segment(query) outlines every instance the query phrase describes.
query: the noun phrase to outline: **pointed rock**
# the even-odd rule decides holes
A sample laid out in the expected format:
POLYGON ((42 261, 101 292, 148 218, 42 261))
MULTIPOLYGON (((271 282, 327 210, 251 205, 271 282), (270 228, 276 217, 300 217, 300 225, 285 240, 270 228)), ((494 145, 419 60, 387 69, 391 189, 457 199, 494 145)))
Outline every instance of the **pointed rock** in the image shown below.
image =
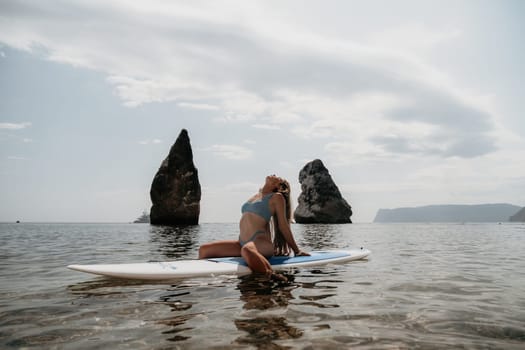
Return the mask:
POLYGON ((307 163, 299 173, 299 181, 301 185, 301 193, 298 199, 298 205, 294 213, 294 218, 297 223, 352 223, 351 218, 352 212, 351 207, 342 196, 339 190, 333 181, 328 171, 320 159, 307 163))
POLYGON ((162 225, 194 225, 198 224, 200 211, 201 187, 198 179, 198 172, 193 162, 193 155, 187 131, 184 128, 180 133, 175 143, 171 148, 168 156, 162 163, 157 173, 154 178, 151 186, 150 195, 153 205, 150 212, 150 220, 151 224, 162 225))

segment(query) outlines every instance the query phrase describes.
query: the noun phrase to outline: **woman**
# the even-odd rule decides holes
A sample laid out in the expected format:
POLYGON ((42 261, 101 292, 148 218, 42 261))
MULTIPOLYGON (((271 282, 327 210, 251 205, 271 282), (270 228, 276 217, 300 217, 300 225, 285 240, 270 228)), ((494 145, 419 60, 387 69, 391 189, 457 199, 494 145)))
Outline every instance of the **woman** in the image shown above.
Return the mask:
POLYGON ((265 274, 269 277, 285 280, 285 277, 274 273, 267 259, 274 255, 288 255, 291 249, 295 256, 306 256, 310 254, 300 250, 295 241, 289 223, 291 217, 290 194, 290 186, 287 181, 274 175, 266 176, 265 184, 258 193, 249 199, 241 208, 242 214, 239 225, 240 231, 239 240, 227 240, 208 243, 202 245, 199 250, 199 259, 218 257, 242 256, 253 271, 265 274), (274 241, 272 244, 270 225, 274 230, 274 241), (273 216, 273 225, 269 224, 273 216))

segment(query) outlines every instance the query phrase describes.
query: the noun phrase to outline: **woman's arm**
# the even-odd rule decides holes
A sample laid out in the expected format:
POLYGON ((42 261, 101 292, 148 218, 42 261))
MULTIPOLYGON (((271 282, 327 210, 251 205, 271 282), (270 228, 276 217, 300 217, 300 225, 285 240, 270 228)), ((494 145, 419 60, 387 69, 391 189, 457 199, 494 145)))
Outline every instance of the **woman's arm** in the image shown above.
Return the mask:
POLYGON ((289 246, 294 252, 295 256, 305 255, 309 255, 308 253, 301 251, 296 243, 288 221, 286 217, 286 205, 284 197, 280 193, 276 193, 272 198, 274 208, 274 212, 277 218, 279 229, 283 235, 286 241, 289 246))

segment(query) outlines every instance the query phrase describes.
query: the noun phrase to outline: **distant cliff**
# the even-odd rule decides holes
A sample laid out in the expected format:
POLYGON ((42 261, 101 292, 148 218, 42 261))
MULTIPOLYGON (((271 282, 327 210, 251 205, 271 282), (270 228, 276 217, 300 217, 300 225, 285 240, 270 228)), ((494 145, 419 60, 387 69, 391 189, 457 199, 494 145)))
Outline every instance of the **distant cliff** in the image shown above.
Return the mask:
POLYGON ((513 215, 511 216, 509 220, 512 222, 525 222, 525 207, 523 208, 513 215))
POLYGON ((374 220, 375 223, 396 222, 508 222, 510 217, 521 209, 521 207, 509 204, 482 204, 480 205, 433 205, 409 208, 383 209, 379 209, 374 220))

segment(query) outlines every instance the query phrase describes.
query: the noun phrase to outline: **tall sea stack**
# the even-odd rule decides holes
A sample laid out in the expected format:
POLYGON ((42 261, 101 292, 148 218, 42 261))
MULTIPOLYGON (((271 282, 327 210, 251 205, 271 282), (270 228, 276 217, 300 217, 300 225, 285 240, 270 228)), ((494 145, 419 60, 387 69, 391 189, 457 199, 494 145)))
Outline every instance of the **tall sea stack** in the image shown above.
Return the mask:
POLYGON ((153 204, 150 213, 150 223, 156 225, 194 225, 198 224, 200 212, 201 189, 198 177, 198 172, 193 162, 193 156, 189 137, 187 132, 184 128, 180 133, 177 139, 171 148, 168 156, 162 163, 152 182, 150 193, 151 200, 153 204))
POLYGON ((352 212, 351 207, 343 197, 331 177, 328 171, 321 160, 317 159, 306 164, 299 174, 299 181, 301 185, 301 193, 298 199, 298 205, 294 213, 294 218, 297 223, 352 223, 351 218, 352 212))

